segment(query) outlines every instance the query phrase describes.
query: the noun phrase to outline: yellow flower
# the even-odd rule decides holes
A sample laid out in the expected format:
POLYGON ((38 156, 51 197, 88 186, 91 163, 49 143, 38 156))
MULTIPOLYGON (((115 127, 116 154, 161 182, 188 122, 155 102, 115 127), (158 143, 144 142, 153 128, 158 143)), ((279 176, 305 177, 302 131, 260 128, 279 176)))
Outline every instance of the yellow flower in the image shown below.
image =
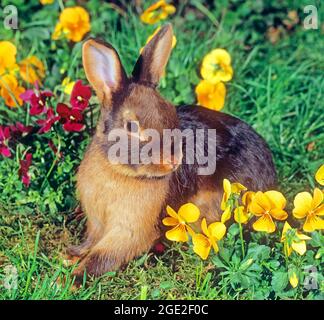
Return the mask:
POLYGON ((187 223, 193 223, 197 221, 200 215, 200 211, 198 207, 191 203, 188 203, 181 206, 177 213, 169 206, 167 206, 167 212, 170 217, 165 217, 162 222, 166 226, 173 226, 173 228, 166 232, 166 238, 172 241, 184 242, 188 241, 188 236, 187 231, 192 235, 194 233, 190 226, 187 225, 187 223))
POLYGON ((51 4, 55 1, 53 0, 40 0, 40 3, 43 5, 51 4))
MULTIPOLYGON (((158 27, 147 39, 145 44, 149 43, 149 42, 159 31, 161 27, 158 27)), ((177 40, 175 36, 176 35, 173 35, 172 40, 172 49, 176 46, 177 40)), ((140 50, 140 54, 144 48, 143 46, 140 50)))
POLYGON ((19 68, 21 77, 28 83, 33 84, 37 81, 40 85, 41 83, 41 78, 42 80, 45 76, 45 68, 42 62, 35 56, 31 56, 27 58, 26 58, 19 63, 19 68))
POLYGON ((67 77, 65 78, 64 78, 62 82, 63 92, 67 94, 67 95, 71 95, 71 93, 75 83, 75 81, 70 81, 72 80, 68 77, 67 77))
POLYGON ((204 79, 212 83, 216 84, 221 81, 226 82, 232 79, 233 74, 233 70, 231 66, 231 58, 229 54, 226 50, 222 49, 214 49, 203 58, 201 69, 201 74, 204 79))
POLYGON ((324 186, 324 163, 317 171, 315 175, 315 178, 318 183, 323 186, 324 186))
POLYGON ((15 45, 8 41, 0 41, 0 75, 4 73, 8 70, 10 70, 16 67, 16 56, 17 50, 15 45))
POLYGON ((19 86, 18 82, 14 75, 10 74, 6 74, 8 75, 0 76, 0 92, 1 98, 2 96, 4 100, 6 105, 10 107, 14 107, 21 106, 22 104, 22 99, 20 98, 20 94, 22 94, 25 90, 23 87, 19 86))
POLYGON ((246 191, 242 197, 242 200, 243 206, 240 206, 234 210, 234 220, 238 223, 243 223, 243 224, 247 223, 250 217, 250 205, 254 195, 256 194, 252 191, 248 191, 247 193, 246 191))
POLYGON ((311 238, 301 233, 295 229, 292 229, 288 222, 285 222, 282 232, 281 240, 284 244, 284 251, 286 256, 289 257, 293 250, 299 254, 302 255, 306 252, 306 241, 304 240, 311 240, 311 238))
POLYGON ((77 42, 81 41, 85 34, 90 31, 91 27, 90 22, 90 18, 88 12, 83 8, 79 6, 74 7, 65 8, 60 15, 59 21, 56 26, 53 34, 51 39, 55 40, 59 39, 62 35, 68 39, 74 41, 72 42, 77 42))
POLYGON ((144 11, 140 17, 140 18, 143 23, 150 24, 154 24, 158 22, 167 18, 170 14, 174 14, 176 10, 176 8, 172 5, 167 3, 163 0, 161 0, 152 5, 144 11))
POLYGON ((314 189, 313 196, 308 192, 302 192, 297 194, 294 200, 294 205, 293 214, 295 218, 300 219, 306 218, 303 228, 304 231, 308 232, 312 232, 316 230, 324 229, 324 220, 319 217, 324 215, 324 207, 323 200, 324 196, 322 191, 318 188, 314 189))
POLYGON ((198 104, 212 110, 220 110, 224 107, 226 93, 226 89, 225 85, 221 82, 214 84, 210 82, 205 80, 201 80, 199 84, 197 85, 195 90, 197 97, 198 104))
POLYGON ((212 246, 216 254, 219 250, 217 243, 217 241, 221 240, 224 236, 226 232, 226 227, 223 223, 219 222, 215 222, 211 224, 207 227, 206 219, 204 218, 201 223, 201 228, 204 234, 193 234, 192 238, 193 244, 193 248, 194 252, 200 256, 204 261, 208 257, 212 246))
POLYGON ((231 182, 227 179, 224 179, 223 182, 223 187, 224 191, 222 200, 221 205, 221 209, 224 210, 226 209, 227 205, 227 203, 231 195, 234 194, 238 195, 243 191, 248 189, 240 183, 229 183, 231 182))
POLYGON ((289 281, 293 288, 296 288, 299 282, 299 280, 296 273, 294 272, 292 272, 289 278, 289 281))
POLYGON ((253 229, 257 231, 263 231, 269 233, 275 232, 276 226, 272 218, 279 220, 285 220, 288 216, 287 212, 283 210, 286 205, 286 200, 282 193, 272 190, 265 192, 258 191, 254 196, 251 202, 250 207, 250 211, 255 215, 260 217, 253 225, 253 229))

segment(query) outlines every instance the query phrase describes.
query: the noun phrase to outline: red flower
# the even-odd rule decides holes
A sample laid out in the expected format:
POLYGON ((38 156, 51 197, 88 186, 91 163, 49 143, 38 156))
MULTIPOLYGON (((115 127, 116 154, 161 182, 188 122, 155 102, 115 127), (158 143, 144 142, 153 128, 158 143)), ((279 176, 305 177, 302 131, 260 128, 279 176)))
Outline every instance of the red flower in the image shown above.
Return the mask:
POLYGON ((10 149, 9 149, 7 144, 10 137, 10 129, 11 128, 7 127, 0 126, 0 154, 4 156, 5 157, 10 157, 11 155, 10 149))
POLYGON ((60 115, 61 119, 62 124, 63 122, 63 127, 65 131, 72 131, 77 132, 81 131, 84 128, 84 124, 82 123, 83 117, 81 110, 79 109, 70 108, 66 105, 60 102, 57 106, 57 113, 60 115))
POLYGON ((29 111, 31 115, 37 115, 42 113, 46 111, 46 101, 48 98, 53 96, 53 93, 49 91, 45 91, 41 92, 42 91, 34 92, 36 91, 30 89, 21 94, 20 97, 24 102, 29 102, 31 105, 30 111, 29 111))
POLYGON ((29 134, 32 131, 33 127, 34 126, 26 126, 24 125, 20 122, 16 122, 16 124, 15 125, 11 125, 10 128, 12 132, 12 133, 16 134, 25 135, 29 134))
POLYGON ((72 90, 70 101, 71 104, 73 109, 77 109, 82 111, 88 107, 90 98, 91 98, 91 90, 90 86, 84 85, 83 85, 81 80, 78 80, 75 84, 72 90))
POLYGON ((24 161, 22 158, 20 161, 20 168, 18 172, 20 177, 21 177, 23 184, 27 187, 29 187, 30 183, 30 177, 28 173, 32 160, 32 155, 31 153, 27 153, 24 161))
POLYGON ((52 127, 60 118, 59 116, 55 116, 52 108, 48 108, 46 114, 46 119, 40 119, 36 121, 41 127, 39 131, 37 132, 40 133, 40 134, 48 132, 52 127))

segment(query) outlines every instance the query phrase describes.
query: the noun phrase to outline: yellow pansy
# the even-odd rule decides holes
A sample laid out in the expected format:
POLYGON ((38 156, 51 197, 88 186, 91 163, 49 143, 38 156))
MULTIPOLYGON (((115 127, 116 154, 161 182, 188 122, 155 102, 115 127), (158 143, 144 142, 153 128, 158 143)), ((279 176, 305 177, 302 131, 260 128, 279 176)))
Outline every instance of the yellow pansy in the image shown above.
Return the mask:
POLYGON ((42 62, 35 56, 30 56, 20 61, 19 66, 20 74, 23 79, 27 82, 31 84, 33 84, 37 81, 40 85, 41 83, 41 78, 42 80, 45 76, 45 68, 42 62))
POLYGON ((71 95, 71 93, 75 83, 75 81, 70 81, 72 80, 68 77, 67 77, 63 79, 62 84, 63 92, 69 95, 71 95))
POLYGON ((201 76, 206 80, 212 83, 216 84, 221 81, 226 82, 232 79, 233 74, 233 70, 231 66, 231 57, 227 51, 223 49, 214 49, 203 58, 201 69, 201 76))
POLYGON ((305 222, 303 226, 303 230, 307 232, 312 232, 316 230, 324 229, 324 220, 319 217, 324 215, 324 206, 323 201, 324 196, 322 191, 316 187, 313 193, 313 197, 309 192, 302 192, 297 194, 294 200, 294 205, 293 214, 295 218, 300 219, 306 218, 305 222))
POLYGON ((0 41, 0 75, 5 73, 8 70, 10 70, 16 67, 16 56, 17 50, 15 45, 8 41, 0 41))
POLYGON ((221 82, 214 84, 210 82, 205 80, 201 80, 198 85, 197 85, 195 90, 197 98, 198 104, 212 110, 220 110, 224 107, 226 93, 226 89, 225 85, 221 82))
POLYGON ((324 163, 317 171, 315 175, 315 178, 318 183, 323 186, 324 186, 324 163))
POLYGON ((299 282, 299 280, 296 273, 294 272, 292 272, 289 277, 289 281, 292 287, 295 288, 296 288, 299 282))
POLYGON ((285 222, 282 232, 281 240, 284 244, 284 250, 285 254, 287 257, 294 251, 301 255, 303 255, 306 251, 306 241, 304 240, 311 240, 311 238, 301 233, 295 229, 294 229, 290 226, 288 222, 285 222))
POLYGON ((193 234, 192 238, 193 244, 193 248, 194 252, 200 256, 204 261, 208 257, 212 246, 216 254, 219 250, 217 243, 217 241, 221 240, 224 236, 226 232, 226 226, 220 222, 216 222, 212 223, 207 227, 206 219, 204 218, 201 223, 201 227, 203 234, 193 234))
POLYGON ((40 3, 43 5, 51 4, 55 1, 53 0, 40 0, 40 3))
MULTIPOLYGON (((161 28, 162 27, 158 27, 148 38, 147 37, 146 44, 149 43, 150 40, 158 33, 161 28)), ((172 40, 172 49, 176 46, 177 40, 175 35, 173 35, 172 40)), ((140 54, 144 48, 143 46, 140 50, 140 54)))
POLYGON ((232 183, 227 179, 223 179, 223 189, 224 191, 222 200, 221 205, 221 209, 224 210, 226 209, 227 205, 227 203, 231 195, 234 194, 238 195, 243 191, 248 189, 243 185, 239 183, 232 183))
POLYGON ((170 14, 174 14, 176 10, 175 6, 172 5, 167 3, 163 0, 161 0, 152 5, 144 11, 140 17, 140 18, 143 23, 150 24, 154 24, 158 22, 167 18, 170 14))
POLYGON ((249 208, 255 192, 251 191, 248 191, 247 193, 246 191, 242 197, 242 200, 243 206, 240 206, 234 210, 234 220, 238 223, 243 223, 243 224, 247 223, 249 219, 251 214, 250 212, 250 208, 249 208))
POLYGON ((51 39, 56 40, 63 36, 72 41, 77 42, 81 41, 85 34, 89 32, 91 28, 90 22, 90 18, 88 12, 83 8, 79 6, 73 7, 65 8, 60 15, 59 21, 56 26, 51 39))
POLYGON ((19 86, 18 82, 14 75, 10 74, 0 76, 0 94, 1 96, 4 100, 6 105, 10 107, 14 107, 21 106, 22 104, 22 100, 20 96, 25 90, 23 87, 19 86))
POLYGON ((187 231, 192 235, 194 233, 190 226, 188 226, 188 223, 193 223, 197 221, 200 215, 200 211, 198 207, 191 203, 188 203, 181 206, 177 213, 168 205, 166 209, 169 217, 164 218, 162 222, 166 226, 172 226, 173 228, 166 232, 166 238, 172 241, 184 242, 188 241, 188 236, 187 231))
POLYGON ((263 231, 269 233, 275 232, 276 227, 273 218, 279 220, 285 220, 288 216, 287 212, 283 210, 286 205, 286 200, 282 193, 272 190, 264 193, 260 191, 256 192, 252 200, 249 208, 252 213, 260 218, 253 224, 253 229, 257 231, 263 231))

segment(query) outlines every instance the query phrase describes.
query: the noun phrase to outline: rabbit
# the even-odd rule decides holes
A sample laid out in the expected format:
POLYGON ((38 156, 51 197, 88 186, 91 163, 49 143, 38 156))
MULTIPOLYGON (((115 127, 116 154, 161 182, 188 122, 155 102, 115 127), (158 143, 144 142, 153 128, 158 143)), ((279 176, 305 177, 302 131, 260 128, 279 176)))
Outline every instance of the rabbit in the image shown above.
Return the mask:
MULTIPOLYGON (((224 178, 242 183, 250 190, 265 190, 276 186, 276 173, 270 150, 264 140, 246 123, 230 115, 194 105, 175 106, 161 96, 157 90, 158 83, 163 74, 171 52, 173 32, 171 24, 165 24, 159 31, 145 46, 136 63, 131 77, 127 76, 117 52, 111 45, 99 40, 91 39, 85 41, 82 50, 83 65, 87 79, 95 91, 101 106, 100 115, 94 135, 77 172, 77 193, 83 210, 87 218, 86 232, 84 242, 71 248, 70 253, 81 260, 74 273, 76 277, 83 277, 84 271, 88 275, 99 276, 109 271, 118 270, 136 257, 148 251, 162 235, 161 220, 168 204, 176 211, 182 205, 189 202, 196 204, 208 222, 220 220, 220 204, 223 192, 222 185, 224 178), (112 146, 107 137, 110 132, 116 128, 120 129, 130 138, 138 139, 142 147, 146 142, 141 134, 145 128, 153 128, 162 136, 165 129, 216 129, 216 135, 212 141, 216 151, 215 159, 217 166, 212 174, 202 175, 198 173, 199 163, 188 164, 184 161, 186 154, 185 142, 180 145, 180 151, 170 153, 170 157, 158 163, 120 164, 111 162, 107 154, 112 146)), ((197 159, 204 154, 205 146, 201 145, 196 148, 197 159)))

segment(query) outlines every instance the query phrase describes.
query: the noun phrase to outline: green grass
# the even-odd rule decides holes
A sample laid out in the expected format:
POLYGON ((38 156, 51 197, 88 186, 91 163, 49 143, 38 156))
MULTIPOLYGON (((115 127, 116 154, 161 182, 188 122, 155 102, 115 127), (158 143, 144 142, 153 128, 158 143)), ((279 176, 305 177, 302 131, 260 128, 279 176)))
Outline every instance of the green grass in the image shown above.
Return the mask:
MULTIPOLYGON (((215 8, 204 6, 199 2, 189 1, 186 6, 180 5, 175 16, 171 20, 178 41, 167 68, 166 78, 162 80, 160 87, 163 96, 176 104, 195 102, 194 87, 199 82, 199 65, 204 55, 212 49, 218 47, 226 48, 231 54, 235 73, 234 78, 227 86, 228 91, 224 112, 231 113, 251 124, 265 139, 272 150, 279 177, 279 190, 285 194, 290 203, 289 210, 295 193, 314 188, 314 173, 323 162, 324 150, 323 76, 324 64, 324 43, 319 30, 306 30, 300 25, 288 32, 274 45, 265 38, 266 27, 273 23, 275 17, 284 18, 288 10, 297 9, 302 18, 304 1, 287 2, 263 17, 248 0, 251 12, 246 12, 245 5, 239 5, 236 12, 219 7, 215 8)), ((74 189, 73 170, 79 162, 78 158, 64 174, 70 179, 64 192, 49 187, 43 191, 34 191, 31 205, 23 201, 24 195, 19 196, 20 191, 15 189, 13 181, 17 177, 17 172, 0 171, 0 179, 3 189, 0 219, 0 283, 5 280, 4 266, 13 265, 18 269, 18 289, 8 290, 0 285, 0 299, 245 299, 262 298, 264 293, 230 285, 230 278, 220 273, 212 262, 204 263, 185 246, 173 243, 161 257, 150 253, 132 262, 122 271, 105 275, 98 279, 91 279, 86 287, 75 291, 70 290, 72 282, 71 275, 73 268, 64 266, 63 254, 68 244, 80 242, 83 224, 73 219, 74 202, 68 206, 63 200, 75 198, 74 189)), ((92 25, 92 34, 112 43, 117 47, 128 72, 136 60, 139 49, 156 27, 141 24, 134 8, 125 11, 126 17, 122 16, 108 4, 99 6, 98 1, 89 1, 88 10, 95 19, 92 25)), ((6 38, 14 37, 17 47, 21 46, 25 52, 18 52, 22 56, 31 51, 46 62, 49 72, 45 84, 49 89, 61 84, 62 76, 57 69, 62 65, 71 78, 84 77, 81 64, 80 43, 69 49, 67 45, 55 49, 52 42, 46 38, 35 37, 27 47, 23 46, 32 26, 26 19, 24 32, 19 31, 11 35, 0 32, 6 38)), ((55 14, 43 9, 36 13, 33 23, 46 32, 46 27, 54 25, 55 14)), ((1 107, 0 124, 6 123, 13 115, 1 107)), ((290 298, 306 297, 304 291, 298 288, 290 298)), ((263 237, 256 235, 255 240, 265 244, 267 240, 263 237)), ((88 141, 87 136, 80 149, 81 155, 88 141)), ((271 294, 265 298, 279 297, 271 294)), ((306 298, 314 298, 311 292, 306 298)), ((25 8, 31 17, 30 8, 25 8)), ((59 174, 55 170, 54 177, 59 174)))

